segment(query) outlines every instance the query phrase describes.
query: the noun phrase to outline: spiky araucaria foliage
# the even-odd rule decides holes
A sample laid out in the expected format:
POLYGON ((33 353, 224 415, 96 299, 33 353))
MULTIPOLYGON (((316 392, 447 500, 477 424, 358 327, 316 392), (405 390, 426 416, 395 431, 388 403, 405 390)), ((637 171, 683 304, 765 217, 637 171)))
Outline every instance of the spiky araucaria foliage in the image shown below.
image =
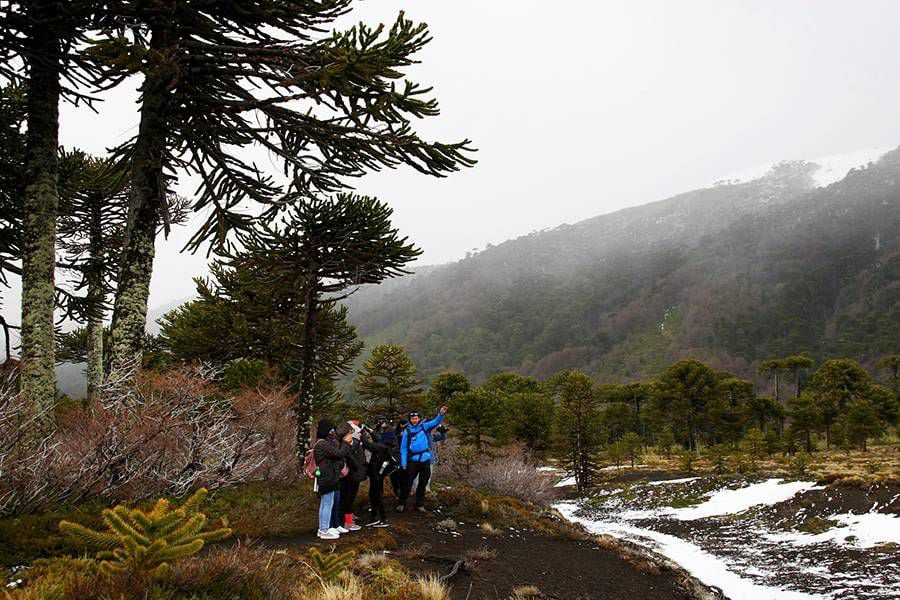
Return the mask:
POLYGON ((232 531, 226 527, 203 532, 208 518, 198 510, 207 494, 206 488, 200 488, 179 507, 175 507, 167 499, 159 499, 150 511, 129 508, 123 505, 103 510, 103 519, 109 531, 100 532, 69 521, 60 521, 60 530, 78 540, 99 550, 97 558, 101 560, 100 569, 109 575, 124 574, 139 578, 153 578, 165 575, 173 561, 195 554, 208 542, 219 541, 229 536, 232 531))
POLYGON ((320 577, 325 581, 332 581, 337 579, 344 570, 348 568, 355 554, 354 550, 343 553, 334 553, 322 554, 317 548, 313 547, 309 551, 312 561, 312 566, 320 577))

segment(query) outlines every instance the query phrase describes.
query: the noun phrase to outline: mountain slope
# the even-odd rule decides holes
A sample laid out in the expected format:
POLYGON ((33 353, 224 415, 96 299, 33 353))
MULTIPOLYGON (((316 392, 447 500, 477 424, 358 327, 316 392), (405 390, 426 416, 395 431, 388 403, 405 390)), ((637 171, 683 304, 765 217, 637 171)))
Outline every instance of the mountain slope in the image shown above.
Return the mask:
POLYGON ((471 257, 376 290, 363 290, 350 300, 351 316, 369 343, 388 341, 405 344, 427 376, 445 369, 460 369, 477 379, 499 369, 513 369, 542 377, 562 368, 578 368, 612 380, 653 376, 672 360, 692 355, 750 377, 759 359, 807 350, 817 357, 840 353, 868 361, 882 352, 897 352, 900 334, 900 151, 891 151, 870 167, 856 170, 827 187, 818 187, 823 168, 803 160, 778 164, 763 177, 745 182, 731 182, 506 242, 471 257))

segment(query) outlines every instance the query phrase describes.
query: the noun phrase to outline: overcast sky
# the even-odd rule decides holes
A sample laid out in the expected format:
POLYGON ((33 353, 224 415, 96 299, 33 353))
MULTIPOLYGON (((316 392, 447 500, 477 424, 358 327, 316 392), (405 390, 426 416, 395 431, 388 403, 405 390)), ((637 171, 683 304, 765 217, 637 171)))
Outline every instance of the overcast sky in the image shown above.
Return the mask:
MULTIPOLYGON (((552 3, 523 0, 367 0, 345 21, 392 22, 399 10, 430 25, 434 40, 419 57, 423 63, 411 71, 413 80, 433 85, 443 113, 416 126, 426 137, 448 141, 471 138, 479 150, 477 167, 438 181, 404 169, 368 176, 356 182, 358 191, 387 200, 395 210, 395 224, 424 250, 424 265, 461 259, 467 251, 541 229, 664 198, 760 163, 900 144, 900 1, 730 1, 722 0, 634 1, 561 0, 552 3)), ((110 92, 99 116, 64 106, 61 119, 62 144, 100 153, 133 135, 137 122, 134 85, 110 92)), ((188 231, 160 244, 151 290, 151 308, 193 294, 192 276, 204 272, 206 257, 177 255, 188 231)), ((19 299, 6 295, 5 311, 9 316, 19 299)))

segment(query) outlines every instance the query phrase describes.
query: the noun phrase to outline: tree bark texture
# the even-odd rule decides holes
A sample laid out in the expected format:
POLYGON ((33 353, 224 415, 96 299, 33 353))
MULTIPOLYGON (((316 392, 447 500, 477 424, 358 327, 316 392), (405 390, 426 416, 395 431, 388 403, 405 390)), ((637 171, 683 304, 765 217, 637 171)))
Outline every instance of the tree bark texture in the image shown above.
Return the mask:
POLYGON ((103 319, 102 314, 106 299, 103 284, 103 236, 101 218, 101 206, 97 198, 91 204, 89 240, 90 252, 90 262, 87 275, 88 281, 87 297, 89 304, 96 309, 89 317, 87 325, 87 366, 86 370, 87 388, 87 396, 89 401, 96 400, 103 382, 104 375, 103 342, 103 319))
POLYGON ((59 40, 51 28, 37 26, 30 43, 32 49, 27 59, 29 75, 26 175, 22 240, 23 260, 22 264, 21 377, 21 391, 39 409, 49 409, 55 401, 54 350, 54 299, 56 222, 59 200, 57 187, 58 177, 58 135, 60 86, 59 75, 61 56, 59 40))
POLYGON ((303 459, 311 441, 311 435, 313 416, 313 405, 312 401, 316 380, 317 319, 319 310, 318 300, 315 289, 317 281, 308 281, 306 290, 304 331, 300 385, 295 410, 297 434, 296 439, 296 447, 299 469, 303 467, 303 459))
MULTIPOLYGON (((146 321, 149 291, 155 253, 155 239, 165 195, 164 168, 169 109, 169 87, 173 77, 172 70, 163 65, 147 74, 142 89, 141 121, 133 152, 132 181, 128 218, 119 272, 112 322, 110 355, 112 368, 140 364, 146 321)), ((166 27, 156 26, 152 34, 151 49, 158 52, 169 45, 166 27)))

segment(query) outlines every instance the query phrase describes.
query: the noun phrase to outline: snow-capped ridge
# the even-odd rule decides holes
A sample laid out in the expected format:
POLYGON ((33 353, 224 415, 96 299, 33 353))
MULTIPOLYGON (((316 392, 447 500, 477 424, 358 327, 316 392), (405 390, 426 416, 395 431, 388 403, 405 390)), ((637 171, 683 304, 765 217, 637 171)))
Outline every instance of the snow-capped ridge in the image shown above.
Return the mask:
MULTIPOLYGON (((884 155, 894 149, 894 147, 881 147, 858 150, 844 153, 823 156, 801 160, 819 166, 811 175, 816 188, 825 187, 843 179, 851 170, 865 167, 872 163, 876 162, 884 155)), ((775 168, 786 161, 780 160, 754 166, 734 172, 718 179, 707 187, 730 184, 745 183, 765 177, 775 168)))

